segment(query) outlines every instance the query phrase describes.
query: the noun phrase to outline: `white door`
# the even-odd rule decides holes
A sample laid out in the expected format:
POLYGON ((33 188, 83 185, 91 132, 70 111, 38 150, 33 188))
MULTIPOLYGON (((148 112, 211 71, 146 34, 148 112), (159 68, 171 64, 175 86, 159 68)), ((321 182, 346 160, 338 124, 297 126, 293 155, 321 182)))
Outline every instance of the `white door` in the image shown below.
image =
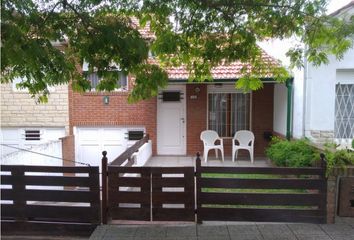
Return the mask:
POLYGON ((80 127, 76 129, 75 139, 76 145, 76 157, 77 161, 78 161, 90 164, 92 166, 100 166, 102 157, 102 151, 107 151, 108 162, 112 161, 122 153, 126 150, 127 146, 126 131, 128 131, 124 128, 112 128, 108 127, 104 128, 94 127, 80 127))
POLYGON ((186 155, 186 93, 186 89, 185 85, 174 85, 160 91, 158 98, 157 105, 157 153, 161 155, 186 155), (166 97, 164 101, 162 93, 171 93, 172 98, 166 97), (173 99, 178 93, 180 97, 180 100, 173 99))

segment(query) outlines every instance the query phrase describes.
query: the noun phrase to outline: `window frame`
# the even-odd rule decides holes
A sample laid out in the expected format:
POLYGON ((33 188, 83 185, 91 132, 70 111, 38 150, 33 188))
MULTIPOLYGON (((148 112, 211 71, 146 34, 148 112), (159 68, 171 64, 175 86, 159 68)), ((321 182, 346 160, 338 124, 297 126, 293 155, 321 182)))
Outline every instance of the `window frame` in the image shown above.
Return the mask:
MULTIPOLYGON (((338 89, 336 88, 340 87, 339 88, 344 85, 352 85, 348 88, 354 88, 354 83, 343 83, 339 82, 335 84, 335 96, 334 111, 334 128, 333 135, 335 139, 348 139, 352 139, 354 136, 350 137, 351 134, 354 134, 353 132, 349 132, 348 134, 345 132, 344 131, 343 135, 340 135, 340 125, 343 124, 344 120, 343 117, 342 108, 341 110, 340 106, 337 106, 338 99, 338 89), (342 115, 340 118, 339 116, 339 121, 337 116, 338 114, 342 115), (346 138, 343 136, 348 135, 348 137, 346 138), (336 112, 339 110, 340 112, 341 113, 336 112), (339 109, 337 109, 337 107, 339 107, 339 109)), ((347 120, 349 123, 351 119, 350 115, 347 120)), ((339 90, 342 91, 341 99, 344 95, 345 96, 343 93, 343 90, 339 90)), ((348 98, 351 96, 349 93, 348 98)))
MULTIPOLYGON (((117 72, 120 74, 123 73, 125 75, 126 81, 126 86, 124 87, 116 88, 112 91, 115 92, 125 92, 129 91, 129 75, 124 73, 123 71, 116 70, 112 70, 112 72, 116 71, 117 72)), ((91 82, 87 77, 89 72, 87 71, 83 71, 82 73, 84 76, 86 80, 90 81, 90 85, 91 83, 91 82)), ((95 89, 97 88, 91 86, 91 87, 89 91, 87 92, 102 92, 104 91, 99 91, 95 89)), ((95 73, 97 74, 97 72, 90 73, 92 74, 95 73)), ((100 80, 99 78, 98 83, 100 80)))
MULTIPOLYGON (((236 89, 235 88, 233 84, 208 84, 207 89, 207 97, 206 116, 206 129, 209 130, 209 94, 217 93, 222 94, 227 94, 244 93, 243 91, 236 89)), ((254 92, 250 91, 246 93, 249 94, 249 130, 252 131, 252 117, 253 93, 254 92)), ((234 136, 225 137, 221 136, 220 137, 220 138, 225 139, 232 139, 234 136)), ((231 127, 230 130, 231 132, 231 127)))

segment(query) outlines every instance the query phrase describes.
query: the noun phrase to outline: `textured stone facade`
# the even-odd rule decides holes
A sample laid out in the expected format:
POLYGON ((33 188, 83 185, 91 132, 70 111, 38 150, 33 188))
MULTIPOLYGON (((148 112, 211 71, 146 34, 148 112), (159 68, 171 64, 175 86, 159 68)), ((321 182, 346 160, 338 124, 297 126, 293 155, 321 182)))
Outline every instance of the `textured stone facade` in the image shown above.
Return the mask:
POLYGON ((334 137, 334 131, 329 131, 315 130, 311 130, 310 132, 312 139, 315 143, 323 143, 333 141, 334 137))
POLYGON ((35 100, 25 91, 14 91, 11 84, 1 84, 1 126, 4 127, 65 127, 68 132, 69 121, 68 102, 68 86, 66 85, 56 86, 54 91, 50 95, 47 103, 36 104, 35 100))

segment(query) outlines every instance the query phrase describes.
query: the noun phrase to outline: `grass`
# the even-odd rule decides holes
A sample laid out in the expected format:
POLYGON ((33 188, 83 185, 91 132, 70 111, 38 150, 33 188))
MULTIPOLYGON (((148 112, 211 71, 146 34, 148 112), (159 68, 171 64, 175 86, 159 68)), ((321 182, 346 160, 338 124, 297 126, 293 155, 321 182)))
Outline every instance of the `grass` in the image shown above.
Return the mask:
MULTIPOLYGON (((245 189, 225 188, 202 188, 202 192, 228 193, 304 193, 307 191, 304 189, 252 189, 245 189)), ((241 179, 279 179, 284 178, 280 175, 268 174, 227 174, 221 173, 223 174, 215 173, 204 173, 206 174, 202 174, 202 178, 220 178, 241 179)))
MULTIPOLYGON (((268 194, 266 193, 273 194, 302 194, 308 191, 305 189, 254 189, 226 188, 202 188, 202 193, 259 193, 268 194)), ((203 204, 203 207, 208 208, 243 208, 266 209, 300 209, 298 210, 314 209, 314 206, 303 206, 271 205, 243 205, 238 203, 234 205, 212 204, 203 204)), ((258 180, 267 179, 284 179, 284 176, 279 175, 265 174, 232 174, 206 173, 202 174, 202 178, 219 178, 242 179, 260 179, 258 180)))

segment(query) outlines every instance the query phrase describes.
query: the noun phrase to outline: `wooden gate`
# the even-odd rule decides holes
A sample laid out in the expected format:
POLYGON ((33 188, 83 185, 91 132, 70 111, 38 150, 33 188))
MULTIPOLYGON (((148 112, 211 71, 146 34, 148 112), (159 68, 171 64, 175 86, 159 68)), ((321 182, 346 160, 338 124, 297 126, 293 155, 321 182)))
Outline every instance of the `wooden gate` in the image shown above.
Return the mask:
POLYGON ((326 223, 326 196, 327 192, 325 174, 325 166, 318 168, 276 168, 268 167, 264 168, 256 167, 202 167, 198 157, 196 170, 197 186, 197 214, 198 222, 209 220, 230 221, 282 222, 299 222, 322 223, 326 223))
POLYGON ((106 205, 103 201, 103 210, 107 213, 103 214, 104 224, 108 220, 127 220, 150 221, 195 221, 195 200, 194 177, 194 167, 173 167, 169 168, 153 167, 119 167, 111 165, 107 167, 107 188, 103 187, 103 195, 107 196, 106 205))

